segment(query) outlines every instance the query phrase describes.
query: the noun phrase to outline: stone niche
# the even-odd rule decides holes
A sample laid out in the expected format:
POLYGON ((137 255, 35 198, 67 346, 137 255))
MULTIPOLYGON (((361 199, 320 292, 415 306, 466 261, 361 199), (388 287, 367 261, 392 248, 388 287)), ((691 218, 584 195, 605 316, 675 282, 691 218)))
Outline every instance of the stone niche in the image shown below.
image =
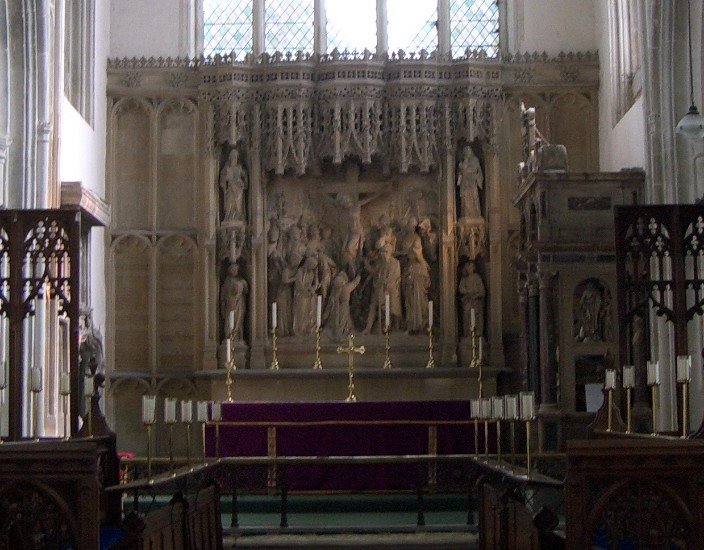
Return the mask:
POLYGON ((324 165, 319 176, 275 176, 267 183, 267 309, 271 328, 272 303, 276 302, 279 352, 286 366, 305 367, 312 363, 310 352, 314 349, 318 294, 321 302, 321 345, 327 364, 342 365, 348 360, 335 354, 336 347, 352 333, 369 348, 359 360, 360 364, 383 364, 384 335, 383 330, 386 320, 386 294, 389 298, 390 333, 395 354, 401 355, 406 364, 421 366, 427 357, 429 301, 434 301, 434 324, 438 317, 439 294, 437 173, 401 174, 385 172, 378 164, 363 165, 352 158, 339 166, 324 165))

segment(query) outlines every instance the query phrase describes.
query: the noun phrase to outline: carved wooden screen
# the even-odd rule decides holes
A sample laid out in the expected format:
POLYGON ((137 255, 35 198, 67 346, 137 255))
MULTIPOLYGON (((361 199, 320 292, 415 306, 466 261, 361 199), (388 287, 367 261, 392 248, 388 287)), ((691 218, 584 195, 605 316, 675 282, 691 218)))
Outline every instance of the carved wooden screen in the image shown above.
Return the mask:
MULTIPOLYGON (((618 289, 617 293, 619 320, 619 346, 620 364, 636 364, 636 371, 645 361, 651 351, 645 336, 652 332, 648 328, 650 309, 659 317, 663 317, 672 325, 673 362, 676 355, 692 355, 696 366, 702 360, 702 334, 696 335, 698 324, 690 322, 704 315, 704 205, 661 205, 657 206, 624 206, 615 208, 615 236, 618 289)), ((644 386, 644 374, 641 368, 643 380, 637 385, 644 386)))
POLYGON ((37 313, 38 300, 54 300, 56 307, 46 311, 56 311, 58 316, 67 319, 70 327, 71 419, 71 432, 76 433, 78 425, 77 421, 80 408, 78 387, 81 380, 78 365, 79 303, 80 211, 63 209, 59 210, 0 210, 0 315, 9 328, 8 360, 9 368, 9 440, 22 439, 23 413, 28 393, 25 369, 30 366, 28 351, 25 346, 28 323, 37 313))

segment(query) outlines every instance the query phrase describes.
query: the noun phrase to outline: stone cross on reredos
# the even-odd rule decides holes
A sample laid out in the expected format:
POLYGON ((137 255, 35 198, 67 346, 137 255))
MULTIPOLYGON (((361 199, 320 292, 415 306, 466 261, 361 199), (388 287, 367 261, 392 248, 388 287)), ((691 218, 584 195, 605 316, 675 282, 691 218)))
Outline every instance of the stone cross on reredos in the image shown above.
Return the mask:
POLYGON ((345 181, 334 181, 322 183, 317 185, 313 192, 319 193, 329 202, 342 209, 345 213, 345 219, 341 221, 340 225, 346 225, 346 232, 341 253, 343 264, 354 261, 361 253, 364 240, 364 229, 362 223, 362 207, 391 191, 392 181, 359 181, 360 168, 354 161, 346 166, 345 181))

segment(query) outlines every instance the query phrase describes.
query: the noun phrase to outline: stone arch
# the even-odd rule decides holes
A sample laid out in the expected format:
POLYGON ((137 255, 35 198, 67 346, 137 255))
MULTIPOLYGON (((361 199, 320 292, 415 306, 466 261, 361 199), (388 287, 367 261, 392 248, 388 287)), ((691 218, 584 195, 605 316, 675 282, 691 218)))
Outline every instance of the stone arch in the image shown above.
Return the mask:
POLYGON ((176 233, 159 240, 156 247, 155 292, 156 306, 156 317, 153 321, 155 326, 156 364, 157 370, 162 373, 191 371, 195 370, 198 354, 196 350, 196 298, 197 288, 196 281, 197 247, 195 241, 188 235, 176 233))
POLYGON ((154 210, 152 165, 153 161, 153 129, 156 123, 156 116, 153 106, 147 101, 137 98, 125 98, 118 101, 112 108, 111 139, 111 156, 112 167, 109 171, 111 185, 110 191, 111 203, 115 205, 113 220, 114 226, 121 229, 145 229, 150 228, 154 210))

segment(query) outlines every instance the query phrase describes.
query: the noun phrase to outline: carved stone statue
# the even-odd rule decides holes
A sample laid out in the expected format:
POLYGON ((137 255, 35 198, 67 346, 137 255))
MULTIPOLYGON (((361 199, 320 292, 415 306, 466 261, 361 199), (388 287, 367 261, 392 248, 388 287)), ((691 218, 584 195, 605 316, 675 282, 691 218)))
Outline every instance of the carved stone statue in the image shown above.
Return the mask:
POLYGON ((394 251, 389 243, 379 251, 380 255, 374 263, 372 277, 372 296, 364 333, 368 335, 378 317, 380 324, 384 321, 385 309, 385 296, 389 293, 390 303, 390 319, 392 327, 397 327, 402 316, 401 299, 401 269, 400 262, 392 256, 394 251))
MULTIPOLYGON (((79 365, 81 380, 89 374, 95 376, 94 381, 95 391, 100 381, 96 375, 102 376, 104 369, 104 354, 103 339, 101 333, 93 325, 91 311, 84 311, 79 318, 79 365)), ((86 414, 83 384, 79 384, 79 388, 81 408, 81 414, 86 414)), ((97 390, 93 394, 98 395, 97 390)))
POLYGON ((422 219, 419 225, 419 230, 422 243, 424 258, 431 264, 437 262, 438 258, 438 237, 437 232, 433 231, 430 219, 426 217, 422 219))
POLYGON ((313 333, 315 329, 316 319, 317 296, 320 285, 318 274, 318 262, 316 256, 307 256, 303 264, 297 271, 294 282, 293 305, 293 334, 297 336, 308 335, 313 333))
POLYGON ((239 275, 239 267, 237 263, 232 263, 228 268, 228 272, 221 288, 220 297, 220 302, 221 318, 227 335, 232 334, 233 341, 241 341, 243 337, 244 318, 245 318, 248 291, 249 291, 248 285, 244 278, 239 275), (230 312, 233 312, 233 325, 230 325, 230 312))
POLYGON ((460 296, 463 327, 463 337, 471 336, 471 310, 474 309, 475 315, 475 324, 476 332, 479 337, 483 336, 484 328, 483 324, 484 320, 484 307, 486 292, 484 284, 481 277, 476 271, 476 267, 474 261, 469 261, 464 264, 461 278, 458 287, 458 291, 460 296))
POLYGON ((330 294, 326 309, 323 318, 323 323, 332 330, 333 334, 337 336, 344 336, 350 334, 354 329, 350 311, 350 300, 352 292, 357 288, 361 279, 361 275, 357 275, 351 282, 345 271, 340 271, 335 277, 332 283, 330 294))
POLYGON ((246 172, 239 162, 237 149, 232 148, 227 161, 220 173, 219 184, 223 194, 223 221, 244 221, 245 217, 244 199, 246 190, 248 185, 246 172))
POLYGON ((458 170, 457 186, 459 187, 460 196, 461 214, 462 217, 478 218, 482 216, 479 194, 479 190, 483 188, 483 175, 479 160, 474 153, 471 147, 468 144, 463 151, 463 158, 459 165, 458 170))
POLYGON ((589 279, 577 287, 576 292, 579 296, 579 300, 575 305, 575 327, 574 331, 575 339, 582 342, 595 341, 605 341, 611 338, 611 303, 609 291, 597 279, 589 279))
POLYGON ((406 251, 407 255, 403 278, 403 291, 404 295, 406 328, 409 333, 417 333, 425 330, 428 322, 428 294, 430 287, 430 272, 429 267, 423 255, 422 242, 420 236, 416 234, 416 239, 405 241, 412 247, 406 251))

